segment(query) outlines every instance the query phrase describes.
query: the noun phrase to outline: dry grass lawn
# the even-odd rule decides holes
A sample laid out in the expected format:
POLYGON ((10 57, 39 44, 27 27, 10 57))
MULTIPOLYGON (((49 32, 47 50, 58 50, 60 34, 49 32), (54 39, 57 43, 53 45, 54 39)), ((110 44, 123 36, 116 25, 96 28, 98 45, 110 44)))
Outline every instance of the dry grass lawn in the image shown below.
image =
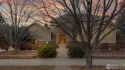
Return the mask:
POLYGON ((22 58, 27 59, 37 58, 37 50, 19 50, 16 54, 14 50, 11 51, 8 51, 0 52, 0 58, 3 59, 13 59, 11 58, 15 59, 18 58, 16 59, 20 58, 24 59, 22 58))
MULTIPOLYGON (((41 66, 0 66, 0 70, 54 70, 54 67, 56 66, 47 66, 43 65, 41 66)), ((71 66, 72 70, 86 70, 88 69, 84 66, 77 65, 79 66, 71 66)), ((92 70, 107 70, 105 66, 93 66, 92 70)), ((123 69, 109 69, 112 70, 125 70, 123 69)))
MULTIPOLYGON (((125 70, 121 68, 117 69, 119 68, 115 69, 117 68, 106 69, 106 66, 93 66, 92 70, 125 70)), ((88 69, 84 66, 83 66, 77 65, 79 66, 71 66, 72 68, 72 70, 86 70, 88 69)))
MULTIPOLYGON (((0 52, 0 59, 20 59, 18 58, 23 59, 32 59, 37 58, 37 50, 18 50, 18 51, 16 54, 14 50, 11 51, 8 51, 0 52)), ((125 51, 95 51, 94 56, 93 54, 93 58, 98 59, 125 59, 125 51)))
POLYGON ((0 66, 0 70, 54 70, 54 66, 0 66))
POLYGON ((18 50, 18 52, 16 54, 14 50, 11 51, 8 51, 0 52, 0 55, 37 55, 37 50, 18 50))

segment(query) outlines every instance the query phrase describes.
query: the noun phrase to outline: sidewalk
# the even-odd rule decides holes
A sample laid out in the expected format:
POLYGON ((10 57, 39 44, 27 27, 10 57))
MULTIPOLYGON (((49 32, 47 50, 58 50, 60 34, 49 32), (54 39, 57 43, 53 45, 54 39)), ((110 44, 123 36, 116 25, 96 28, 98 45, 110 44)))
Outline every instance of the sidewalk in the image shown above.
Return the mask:
MULTIPOLYGON (((0 59, 0 66, 30 66, 45 65, 58 65, 56 66, 61 65, 85 65, 86 64, 86 60, 84 59, 0 59)), ((112 64, 123 65, 124 64, 125 66, 125 59, 93 59, 93 65, 101 65, 112 64)))

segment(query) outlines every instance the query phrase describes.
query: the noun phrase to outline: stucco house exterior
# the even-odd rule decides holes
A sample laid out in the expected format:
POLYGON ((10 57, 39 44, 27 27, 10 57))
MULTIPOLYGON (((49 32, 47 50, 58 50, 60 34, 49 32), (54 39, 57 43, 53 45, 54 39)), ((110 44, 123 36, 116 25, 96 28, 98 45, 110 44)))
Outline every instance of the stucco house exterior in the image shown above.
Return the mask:
POLYGON ((43 42, 41 43, 45 42, 44 43, 52 41, 56 43, 57 44, 65 44, 69 41, 71 41, 70 37, 69 37, 63 32, 59 29, 53 26, 49 27, 49 30, 47 27, 43 26, 39 23, 34 23, 30 25, 28 29, 29 29, 30 34, 33 36, 35 36, 34 40, 35 38, 35 42, 43 42))
MULTIPOLYGON (((51 25, 52 25, 51 29, 55 34, 56 32, 57 38, 56 38, 58 45, 59 43, 63 43, 63 39, 64 39, 64 43, 67 43, 72 41, 72 39, 60 29, 58 27, 54 26, 56 27, 53 26, 56 25, 57 22, 61 24, 62 25, 65 23, 69 23, 70 20, 72 23, 72 17, 69 16, 71 15, 66 14, 60 17, 58 17, 54 20, 56 20, 56 23, 55 21, 51 21, 51 25), (60 41, 61 39, 61 42, 60 41)), ((116 43, 117 39, 116 41, 116 30, 114 30, 104 38, 100 43, 116 43)), ((101 35, 100 38, 102 37, 114 28, 113 24, 112 26, 111 24, 110 27, 109 25, 101 35)), ((94 39, 96 35, 96 33, 95 33, 91 42, 92 44, 94 41, 94 39)), ((80 37, 77 35, 76 39, 77 37, 77 41, 80 41, 80 37)), ((83 21, 86 21, 86 17, 83 17, 83 21)), ((84 37, 86 41, 87 39, 86 35, 85 34, 84 37)), ((98 24, 96 24, 95 28, 98 27, 98 24)), ((96 16, 96 18, 101 18, 98 16, 96 16)), ((86 16, 86 14, 82 14, 85 16, 86 16)), ((86 24, 85 25, 86 27, 86 24)))
POLYGON ((42 26, 42 25, 38 23, 34 23, 30 25, 28 29, 29 29, 30 35, 34 36, 35 42, 45 42, 52 41, 51 37, 52 31, 42 26))
MULTIPOLYGON (((36 35, 37 36, 36 41, 39 42, 48 42, 52 41, 56 43, 57 44, 66 44, 73 41, 72 40, 68 35, 66 35, 61 29, 57 29, 59 28, 53 26, 49 29, 45 28, 45 27, 38 23, 33 23, 31 26, 30 24, 29 31, 31 35, 36 35)), ((114 31, 112 32, 101 41, 101 43, 116 43, 116 31, 114 31)), ((103 34, 107 33, 110 29, 111 31, 111 29, 109 26, 102 34, 101 36, 103 36, 103 34)), ((80 41, 79 35, 77 38, 78 41, 80 41)), ((92 42, 94 40, 93 38, 92 42)))
MULTIPOLYGON (((55 25, 54 22, 53 23, 52 21, 50 26, 43 26, 39 23, 34 23, 29 26, 29 33, 30 31, 31 35, 35 35, 38 36, 37 41, 42 42, 47 42, 52 41, 56 43, 57 44, 66 44, 73 41, 72 40, 72 39, 60 29, 57 27, 53 25, 55 25)), ((115 30, 113 31, 103 39, 100 43, 116 43, 116 31, 115 30)), ((101 37, 111 30, 113 28, 110 26, 108 27, 107 27, 105 31, 101 34, 101 37)), ((65 21, 59 18, 61 17, 59 17, 55 19, 57 19, 57 20, 62 22, 65 21)), ((80 41, 80 37, 78 36, 77 35, 77 40, 80 41)), ((94 40, 95 39, 92 39, 92 44, 94 40)), ((66 16, 67 18, 67 15, 63 15, 66 16)), ((86 19, 85 17, 84 19, 86 19)))
POLYGON ((72 42, 72 39, 60 29, 58 27, 52 26, 49 28, 52 30, 55 37, 55 40, 56 44, 65 44, 69 42, 72 42))

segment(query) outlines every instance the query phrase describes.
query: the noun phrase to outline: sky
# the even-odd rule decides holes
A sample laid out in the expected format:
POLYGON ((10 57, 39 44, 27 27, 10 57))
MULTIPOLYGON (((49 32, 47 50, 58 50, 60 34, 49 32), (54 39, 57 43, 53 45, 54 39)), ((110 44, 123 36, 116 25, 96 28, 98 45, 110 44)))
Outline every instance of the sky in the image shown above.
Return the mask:
MULTIPOLYGON (((17 1, 18 6, 17 7, 17 15, 18 13, 17 18, 20 18, 21 7, 22 9, 24 5, 23 4, 27 5, 25 6, 23 11, 25 11, 25 14, 29 14, 35 9, 31 6, 31 5, 25 2, 25 3, 20 2, 24 0, 4 0, 4 1, 0 7, 0 11, 5 19, 8 21, 11 21, 10 17, 11 18, 10 14, 11 16, 10 9, 10 8, 8 4, 7 5, 7 1, 13 1, 11 2, 10 3, 12 7, 13 11, 15 11, 14 1, 17 1)), ((29 22, 26 24, 32 23, 34 21, 31 19, 27 21, 29 22)), ((26 19, 26 17, 25 17, 27 15, 24 15, 24 17, 22 19, 26 19)), ((34 15, 33 13, 32 15, 34 15)), ((22 12, 22 14, 23 14, 23 13, 22 12)), ((23 22, 23 21, 22 20, 22 22, 23 22)))
MULTIPOLYGON (((34 5, 36 6, 32 6, 32 4, 30 3, 27 4, 31 6, 30 7, 28 10, 25 11, 31 11, 29 12, 33 11, 32 17, 33 15, 32 20, 31 18, 27 24, 33 23, 33 21, 37 20, 42 22, 45 23, 44 20, 50 21, 51 19, 46 16, 42 14, 41 13, 41 12, 45 14, 45 10, 43 8, 38 10, 37 8, 41 8, 43 4, 42 3, 41 4, 42 0, 31 0, 29 1, 34 1, 34 5), (34 19, 36 20, 33 20, 34 19)), ((53 3, 53 1, 54 1, 55 6, 59 9, 61 10, 65 9, 61 6, 63 5, 61 5, 54 0, 48 0, 44 0, 45 3, 46 1, 46 7, 50 8, 46 10, 49 10, 49 13, 55 17, 55 18, 59 16, 58 15, 53 13, 52 12, 53 8, 56 13, 58 11, 54 6, 47 3, 48 2, 53 3)), ((7 5, 7 3, 6 5, 4 1, 3 6, 0 6, 0 10, 2 14, 2 15, 7 16, 9 15, 8 9, 9 9, 7 5)), ((93 10, 95 6, 98 0, 94 0, 93 3, 93 10)), ((103 14, 102 13, 102 10, 100 9, 99 15, 103 14)), ((111 14, 111 11, 110 11, 106 14, 111 14)), ((122 0, 118 0, 120 4, 121 1, 122 0)), ((113 8, 113 7, 114 6, 110 7, 113 8)), ((101 3, 100 6, 102 5, 101 3)), ((0 0, 1 2, 2 0, 0 0)), ((104 0, 100 0, 102 1, 104 0)), ((5 1, 7 0, 4 0, 5 1)), ((20 8, 19 9, 20 11, 20 8)))

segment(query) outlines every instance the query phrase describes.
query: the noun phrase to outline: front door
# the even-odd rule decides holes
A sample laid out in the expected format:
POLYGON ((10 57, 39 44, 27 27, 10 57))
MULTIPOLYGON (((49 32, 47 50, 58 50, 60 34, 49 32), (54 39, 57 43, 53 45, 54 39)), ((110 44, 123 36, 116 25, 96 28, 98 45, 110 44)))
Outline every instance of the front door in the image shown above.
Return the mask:
POLYGON ((66 35, 64 34, 60 34, 59 37, 59 44, 65 44, 66 42, 66 35))

